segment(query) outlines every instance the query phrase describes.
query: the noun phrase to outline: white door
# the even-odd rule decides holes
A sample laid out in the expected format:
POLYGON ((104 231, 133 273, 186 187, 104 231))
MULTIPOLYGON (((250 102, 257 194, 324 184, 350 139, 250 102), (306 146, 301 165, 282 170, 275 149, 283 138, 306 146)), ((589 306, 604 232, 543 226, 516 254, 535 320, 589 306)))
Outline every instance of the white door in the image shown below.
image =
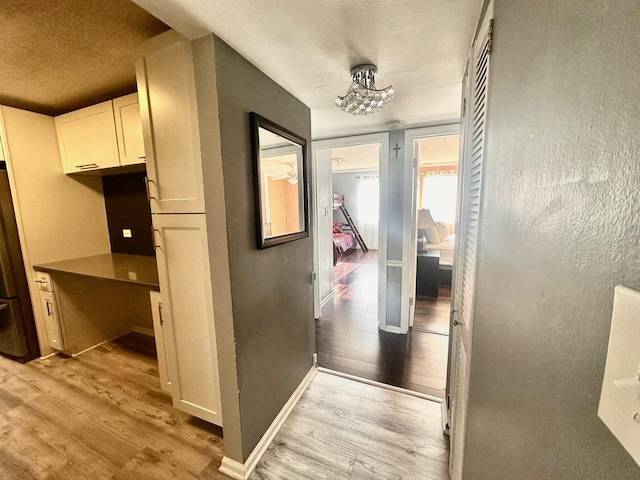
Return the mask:
POLYGON ((451 423, 450 474, 452 480, 462 479, 470 363, 472 344, 473 317, 476 277, 476 268, 480 212, 486 118, 487 93, 491 42, 491 32, 492 4, 490 4, 473 47, 463 83, 463 112, 461 142, 461 202, 457 230, 460 235, 456 250, 453 303, 452 307, 454 323, 452 343, 450 393, 451 423))
POLYGON ((171 393, 171 383, 168 371, 168 363, 167 358, 164 319, 162 311, 163 307, 161 295, 159 291, 150 291, 150 299, 152 314, 153 325, 157 356, 160 384, 161 389, 167 392, 171 393))
POLYGON ((316 273, 315 284, 316 291, 315 296, 315 318, 320 318, 322 305, 333 296, 333 248, 332 235, 333 213, 332 166, 332 156, 330 148, 313 150, 314 156, 313 160, 314 180, 314 204, 316 228, 314 230, 316 250, 316 265, 314 269, 316 273))
MULTIPOLYGON (((330 194, 330 203, 327 207, 329 220, 322 220, 332 226, 333 210, 331 167, 331 149, 335 148, 371 144, 379 144, 380 168, 380 183, 379 200, 380 204, 378 266, 378 317, 380 329, 387 330, 386 319, 387 275, 387 220, 388 186, 386 182, 388 175, 389 153, 389 133, 381 133, 324 140, 313 142, 312 148, 315 161, 320 172, 314 183, 314 196, 330 194), (328 162, 330 167, 320 166, 318 162, 328 162)), ((318 284, 315 290, 316 300, 316 306, 322 299, 321 285, 330 285, 333 291, 333 249, 330 256, 320 245, 323 240, 320 232, 321 226, 319 219, 324 218, 324 208, 320 203, 315 206, 320 210, 320 216, 317 209, 314 221, 314 230, 319 233, 314 242, 314 255, 318 262, 316 270, 322 278, 318 278, 318 284)), ((332 250, 331 229, 325 232, 331 242, 330 246, 332 250)))
POLYGON ((113 105, 111 100, 104 102, 58 116, 54 118, 57 134, 59 147, 63 165, 63 169, 66 174, 119 166, 120 165, 113 111, 113 105))
POLYGON ((199 127, 193 63, 190 42, 173 31, 169 31, 146 42, 136 63, 136 72, 147 166, 148 186, 152 213, 205 213, 199 127))
POLYGON ((409 155, 405 159, 405 191, 412 194, 407 196, 403 214, 405 218, 404 223, 408 226, 403 252, 403 262, 408 273, 405 292, 403 297, 408 299, 402 310, 408 312, 409 326, 413 326, 415 312, 416 290, 417 258, 417 222, 420 157, 421 156, 419 139, 427 137, 439 137, 460 134, 460 124, 451 124, 441 126, 413 129, 405 131, 405 152, 409 155))
POLYGON ((138 95, 136 93, 113 99, 113 106, 120 161, 121 165, 145 164, 145 159, 144 145, 138 95))
POLYGON ((206 223, 205 214, 153 215, 153 221, 162 305, 162 314, 168 370, 174 406, 188 413, 222 426, 218 363, 206 223))

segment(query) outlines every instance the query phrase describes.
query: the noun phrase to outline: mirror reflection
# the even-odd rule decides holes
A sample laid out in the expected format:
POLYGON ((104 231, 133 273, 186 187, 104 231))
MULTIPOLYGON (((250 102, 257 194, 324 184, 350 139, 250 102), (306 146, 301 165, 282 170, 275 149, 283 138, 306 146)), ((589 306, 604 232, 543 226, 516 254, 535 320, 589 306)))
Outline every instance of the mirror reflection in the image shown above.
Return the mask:
POLYGON ((257 172, 259 176, 260 222, 261 237, 258 246, 262 248, 308 236, 305 214, 304 165, 304 140, 300 138, 300 143, 296 143, 297 138, 288 132, 277 132, 279 127, 268 124, 264 121, 257 121, 257 128, 259 151, 257 172))

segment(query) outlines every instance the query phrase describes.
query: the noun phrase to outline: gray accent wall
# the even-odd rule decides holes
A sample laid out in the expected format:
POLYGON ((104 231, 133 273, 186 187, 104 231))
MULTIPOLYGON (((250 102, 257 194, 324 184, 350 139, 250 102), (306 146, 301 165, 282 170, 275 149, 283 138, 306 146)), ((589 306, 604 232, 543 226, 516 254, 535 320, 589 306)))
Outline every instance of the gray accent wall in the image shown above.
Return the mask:
MULTIPOLYGON (((262 250, 257 250, 256 215, 254 193, 254 178, 249 117, 252 111, 307 139, 307 183, 311 174, 310 159, 311 120, 310 109, 265 75, 221 40, 214 37, 224 194, 226 213, 228 252, 239 397, 239 416, 242 439, 242 462, 246 459, 311 367, 315 344, 312 285, 311 280, 313 254, 311 237, 262 250)), ((226 420, 225 402, 223 398, 223 414, 226 420)))
POLYGON ((560 1, 496 0, 493 47, 489 82, 487 154, 482 205, 464 473, 464 479, 639 479, 640 469, 597 416, 610 328, 614 285, 621 284, 640 290, 640 108, 640 55, 640 3, 611 0, 590 1, 566 0, 560 1))

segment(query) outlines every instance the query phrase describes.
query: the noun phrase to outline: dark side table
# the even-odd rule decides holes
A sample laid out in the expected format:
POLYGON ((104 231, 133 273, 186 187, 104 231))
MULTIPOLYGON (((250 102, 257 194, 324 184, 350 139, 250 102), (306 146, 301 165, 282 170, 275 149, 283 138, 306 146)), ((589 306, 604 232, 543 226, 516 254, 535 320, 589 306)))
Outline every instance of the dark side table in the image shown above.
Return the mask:
POLYGON ((426 251, 418 251, 417 256, 416 292, 417 297, 438 297, 439 273, 440 250, 428 250, 426 251))

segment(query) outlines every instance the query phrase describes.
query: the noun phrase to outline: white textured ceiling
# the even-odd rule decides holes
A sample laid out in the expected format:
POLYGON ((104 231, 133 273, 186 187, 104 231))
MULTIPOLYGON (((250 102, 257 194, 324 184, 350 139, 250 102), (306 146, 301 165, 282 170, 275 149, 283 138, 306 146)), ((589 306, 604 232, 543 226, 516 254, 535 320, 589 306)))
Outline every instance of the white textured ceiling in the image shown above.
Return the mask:
POLYGON ((135 91, 135 47, 147 39, 169 29, 166 25, 129 0, 0 0, 0 64, 2 68, 0 79, 0 104, 8 105, 51 115, 56 115, 135 91))
POLYGON ((278 83, 311 108, 313 139, 384 130, 388 121, 400 120, 407 126, 456 122, 459 118, 461 78, 469 45, 483 0, 299 0, 295 1, 269 0, 134 0, 141 6, 178 31, 192 39, 212 31, 278 83), (344 95, 350 83, 350 67, 369 62, 377 65, 376 85, 380 88, 392 84, 398 94, 383 111, 371 116, 362 117, 346 114, 334 106, 336 95, 344 95))

